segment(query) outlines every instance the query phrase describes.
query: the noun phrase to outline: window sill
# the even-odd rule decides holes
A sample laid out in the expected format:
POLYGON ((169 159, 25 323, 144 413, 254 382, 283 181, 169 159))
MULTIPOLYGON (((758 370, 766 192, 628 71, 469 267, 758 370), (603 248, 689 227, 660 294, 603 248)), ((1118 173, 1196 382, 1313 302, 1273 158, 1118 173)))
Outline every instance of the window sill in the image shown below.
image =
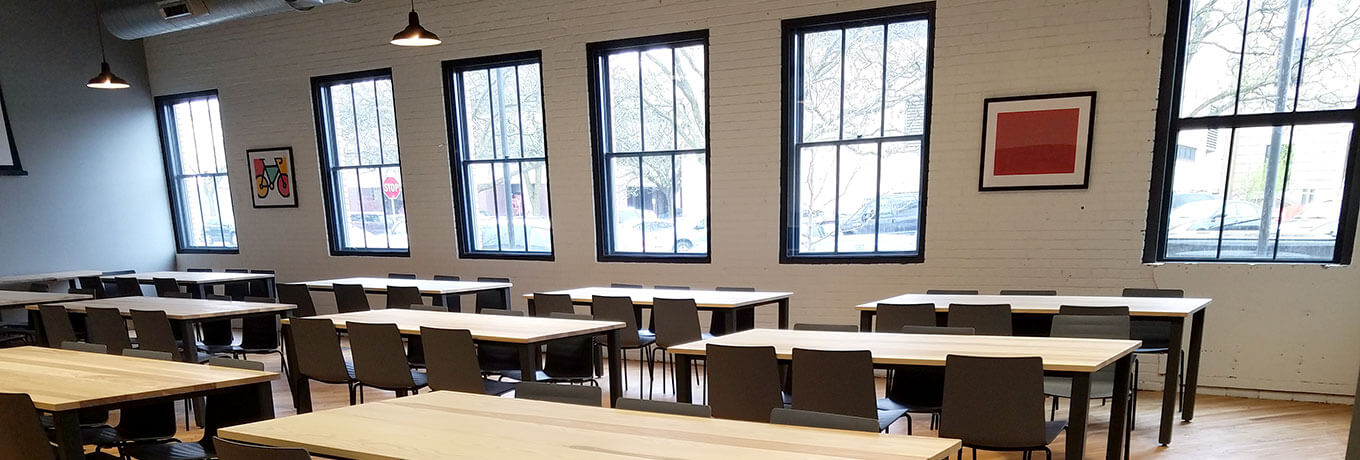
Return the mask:
POLYGON ((460 252, 459 257, 461 259, 505 260, 542 261, 554 261, 556 256, 552 253, 528 253, 506 252, 460 252))
POLYGON ((876 254, 856 255, 842 254, 820 255, 809 255, 805 254, 795 255, 785 253, 780 255, 780 264, 915 264, 924 262, 924 254, 876 254))
POLYGON ((239 254, 239 248, 220 249, 218 248, 181 248, 177 249, 177 254, 239 254))
POLYGON ((353 249, 339 250, 332 248, 330 252, 330 256, 337 256, 344 257, 357 256, 361 257, 365 256, 378 257, 410 257, 410 250, 355 250, 353 249))
POLYGON ((617 253, 613 254, 597 254, 597 262, 649 263, 667 263, 690 264, 706 264, 711 263, 711 256, 708 254, 690 256, 667 254, 663 255, 657 254, 631 253, 617 253))
POLYGON ((1215 265, 1224 266, 1233 265, 1252 266, 1256 265, 1277 266, 1316 266, 1324 268, 1346 268, 1350 266, 1349 264, 1343 264, 1327 261, 1256 261, 1234 260, 1217 261, 1201 260, 1164 260, 1166 261, 1148 262, 1143 263, 1144 266, 1153 267, 1157 267, 1173 265, 1215 265))

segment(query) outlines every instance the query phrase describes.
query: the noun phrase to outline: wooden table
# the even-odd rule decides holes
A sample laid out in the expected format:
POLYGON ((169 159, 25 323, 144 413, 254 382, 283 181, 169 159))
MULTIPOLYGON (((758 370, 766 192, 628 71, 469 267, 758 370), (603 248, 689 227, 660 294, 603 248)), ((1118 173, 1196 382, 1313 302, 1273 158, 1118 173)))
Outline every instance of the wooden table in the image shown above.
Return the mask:
MULTIPOLYGON (((286 316, 287 312, 297 308, 292 304, 245 302, 164 297, 129 296, 91 300, 64 302, 51 302, 65 308, 70 313, 83 314, 87 307, 117 308, 126 317, 130 317, 130 310, 157 310, 164 311, 174 327, 179 329, 182 337, 195 337, 193 324, 209 320, 224 320, 264 314, 281 314, 286 316)), ((38 313, 38 306, 28 306, 30 313, 30 324, 34 324, 42 338, 41 317, 38 313)), ((193 361, 195 357, 193 353, 182 353, 182 358, 187 361, 193 361)))
POLYGON ((596 460, 603 458, 702 459, 839 458, 870 459, 944 459, 958 450, 961 441, 951 439, 855 432, 621 410, 442 391, 220 429, 219 436, 236 441, 280 447, 303 447, 315 455, 360 459, 542 458, 596 460))
POLYGON ((70 288, 75 289, 76 285, 75 280, 80 277, 93 276, 98 276, 102 274, 102 271, 92 270, 71 270, 67 271, 33 274, 15 275, 0 277, 0 286, 39 283, 45 284, 57 281, 67 281, 70 288))
POLYGON ((0 309, 7 308, 22 308, 34 305, 66 301, 91 299, 91 296, 83 294, 51 293, 42 292, 12 291, 0 290, 0 309))
POLYGON ((235 282, 265 280, 270 298, 276 297, 275 290, 275 275, 264 273, 199 272, 163 271, 150 272, 103 276, 102 280, 109 281, 123 277, 135 277, 140 284, 154 284, 154 278, 174 278, 178 284, 187 288, 189 293, 195 298, 206 298, 208 293, 212 286, 235 282))
POLYGON ((511 305, 510 300, 510 289, 513 285, 507 282, 455 281, 369 277, 351 277, 345 278, 311 281, 303 282, 310 290, 321 291, 333 291, 333 284, 358 284, 363 286, 366 292, 374 294, 386 294, 388 286, 414 286, 420 289, 422 295, 440 299, 443 305, 455 305, 454 298, 459 295, 490 291, 498 292, 502 297, 503 303, 507 308, 511 305))
POLYGON ((1057 314, 1061 305, 1096 306, 1128 306, 1131 316, 1144 320, 1169 323, 1170 331, 1170 344, 1164 379, 1162 409, 1159 437, 1160 444, 1168 446, 1172 439, 1179 379, 1181 352, 1185 349, 1183 333, 1189 320, 1190 337, 1185 372, 1185 392, 1182 403, 1182 421, 1193 420, 1206 308, 1213 299, 1203 298, 1173 298, 1094 296, 1032 296, 904 294, 899 296, 859 305, 861 330, 870 330, 878 303, 910 304, 915 303, 934 303, 942 321, 947 313, 949 304, 1009 304, 1017 317, 1040 317, 1045 319, 1057 314))
MULTIPOLYGON (((625 323, 608 321, 589 321, 549 318, 521 317, 400 309, 383 309, 318 316, 312 318, 330 319, 338 330, 345 330, 349 321, 368 323, 394 323, 405 337, 419 338, 421 327, 449 329, 468 329, 476 342, 492 342, 517 345, 519 349, 522 376, 534 376, 538 368, 538 347, 549 341, 571 337, 605 335, 607 339, 610 392, 611 403, 622 396, 622 356, 619 346, 619 331, 625 327, 625 323)), ((297 359, 289 320, 285 319, 283 325, 286 357, 288 361, 289 380, 298 414, 312 411, 309 387, 297 371, 301 367, 295 364, 297 359)))
MULTIPOLYGON (((689 381, 691 359, 703 359, 708 344, 739 346, 774 346, 779 360, 792 360, 792 348, 832 350, 870 350, 875 366, 905 365, 944 366, 948 354, 1003 357, 1039 356, 1043 359, 1045 374, 1072 378, 1072 391, 1066 452, 1067 458, 1083 458, 1088 417, 1091 374, 1112 364, 1116 368, 1113 395, 1128 394, 1132 352, 1140 346, 1140 341, 1068 338, 934 335, 890 333, 803 331, 771 329, 754 329, 668 348, 676 357, 676 378, 679 383, 689 381)), ((1122 459, 1124 438, 1128 417, 1128 398, 1112 398, 1107 458, 1113 460, 1122 459)), ((690 385, 677 385, 677 401, 692 402, 690 385)))
MULTIPOLYGON (((629 297, 636 307, 650 308, 655 298, 678 299, 694 299, 698 308, 726 315, 726 324, 736 327, 736 312, 743 309, 753 309, 758 306, 773 304, 778 307, 778 327, 782 329, 788 328, 789 309, 789 300, 793 293, 789 292, 758 292, 635 288, 586 287, 572 289, 544 292, 546 294, 565 294, 570 295, 574 304, 581 305, 591 305, 593 296, 629 297)), ((529 300, 530 315, 534 314, 533 294, 526 294, 525 298, 529 300)))
POLYGON ((38 347, 0 348, 0 392, 29 394, 38 410, 52 413, 60 458, 66 460, 84 458, 77 411, 81 409, 112 409, 154 401, 179 400, 247 386, 258 396, 262 413, 273 415, 271 383, 278 375, 274 373, 83 352, 38 347))

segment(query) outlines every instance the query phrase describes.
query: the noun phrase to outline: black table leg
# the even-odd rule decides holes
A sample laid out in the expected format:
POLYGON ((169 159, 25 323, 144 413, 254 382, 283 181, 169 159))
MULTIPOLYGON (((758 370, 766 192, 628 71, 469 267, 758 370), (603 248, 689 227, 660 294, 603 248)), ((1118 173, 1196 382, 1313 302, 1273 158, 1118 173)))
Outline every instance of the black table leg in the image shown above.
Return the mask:
POLYGON ((194 299, 203 299, 207 298, 207 290, 208 286, 204 284, 196 283, 189 286, 189 291, 194 299))
MULTIPOLYGON (((607 337, 607 343, 609 366, 610 407, 614 407, 618 399, 623 396, 623 388, 622 377, 623 373, 622 362, 622 351, 620 347, 620 331, 616 329, 608 332, 607 337)), ((641 385, 639 381, 639 389, 641 385)))
POLYGON ((872 332, 873 320, 877 311, 871 310, 860 310, 860 319, 859 326, 860 332, 872 332))
POLYGON ((55 438, 57 444, 58 458, 62 460, 79 460, 84 458, 83 448, 80 433, 79 419, 77 410, 53 412, 53 419, 55 438))
POLYGON ((737 314, 738 308, 731 308, 720 311, 714 311, 713 314, 723 314, 724 322, 727 326, 727 331, 724 333, 731 333, 740 331, 737 324, 737 314))
POLYGON ((1090 373, 1078 373, 1072 376, 1072 386, 1066 444, 1065 458, 1074 459, 1084 459, 1084 451, 1089 409, 1090 373))
POLYGON ((676 385, 675 384, 676 396, 676 401, 682 403, 692 403, 692 384, 690 380, 691 376, 690 369, 691 371, 692 360, 690 355, 682 354, 672 354, 674 360, 676 385))
POLYGON ((539 344, 522 344, 519 348, 519 355, 521 363, 521 382, 532 382, 536 381, 538 365, 538 356, 539 344))
POLYGON ((538 316, 536 312, 536 305, 534 300, 531 296, 527 301, 528 316, 533 317, 538 316))
POLYGON ((41 346, 50 346, 52 345, 47 343, 45 331, 39 310, 27 310, 29 325, 34 329, 36 336, 34 337, 35 343, 41 346))
POLYGON ((778 311, 778 329, 789 329, 789 298, 784 298, 777 301, 778 311))
POLYGON ((1191 421, 1194 415, 1195 399, 1197 391, 1198 375, 1203 337, 1203 331, 1206 309, 1202 309, 1193 315, 1191 322, 1189 349, 1187 351, 1187 359, 1184 392, 1182 406, 1182 421, 1191 421))
POLYGON ((1159 443, 1164 446, 1170 445, 1176 409, 1179 377, 1179 364, 1180 355, 1183 349, 1183 333, 1185 318, 1173 318, 1170 323, 1170 342, 1167 356, 1165 378, 1163 386, 1162 416, 1160 422, 1159 443))
POLYGON ((286 377, 293 400, 296 413, 300 414, 312 412, 312 408, 309 384, 299 373, 299 364, 295 346, 295 341, 290 324, 283 324, 281 328, 284 342, 284 348, 287 373, 286 377))
POLYGON ((1119 460, 1124 456, 1127 431, 1129 427, 1129 395, 1132 354, 1121 357, 1115 364, 1115 376, 1111 409, 1106 455, 1107 460, 1119 460))

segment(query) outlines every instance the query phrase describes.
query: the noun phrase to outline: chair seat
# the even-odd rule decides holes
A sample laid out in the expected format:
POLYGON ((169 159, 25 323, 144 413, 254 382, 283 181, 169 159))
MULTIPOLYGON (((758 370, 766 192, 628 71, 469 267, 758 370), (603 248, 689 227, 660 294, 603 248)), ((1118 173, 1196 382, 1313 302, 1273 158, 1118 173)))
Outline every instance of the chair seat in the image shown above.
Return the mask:
POLYGON ((1170 348, 1167 346, 1145 346, 1135 350, 1134 353, 1145 354, 1160 354, 1169 353, 1170 348))
POLYGON ((213 458, 202 445, 196 442, 174 442, 176 443, 148 444, 131 446, 122 450, 126 455, 141 460, 205 460, 213 458))
POLYGON ((304 376, 310 379, 332 384, 349 383, 356 380, 356 375, 353 363, 350 359, 345 359, 345 365, 348 376, 348 381, 335 381, 325 380, 312 376, 303 374, 304 376))
POLYGON ((907 412, 906 410, 888 409, 878 409, 877 414, 880 431, 885 430, 893 423, 904 416, 907 412))
POLYGON ((1051 421, 1045 422, 1045 434, 1046 444, 1052 443, 1056 438, 1060 434, 1067 428, 1067 420, 1059 420, 1057 421, 1051 421))
POLYGON ((489 395, 498 396, 508 392, 514 390, 516 384, 508 382, 503 382, 487 379, 483 379, 483 382, 485 390, 485 394, 489 395))
MULTIPOLYGON (((1072 393, 1071 388, 1072 382, 1070 378, 1064 377, 1044 376, 1044 387, 1045 395, 1066 398, 1070 398, 1072 393)), ((1097 372, 1096 377, 1091 380, 1090 398, 1109 398, 1113 396, 1114 384, 1112 379, 1099 378, 1102 374, 1097 372)))
MULTIPOLYGON (((640 342, 637 347, 623 347, 628 349, 643 348, 655 343, 656 337, 654 333, 645 329, 639 329, 639 338, 640 342)), ((597 336, 594 340, 597 345, 602 346, 607 346, 607 338, 597 336)))
POLYGON ((929 404, 914 403, 898 401, 891 398, 881 398, 877 400, 877 408, 880 410, 901 410, 906 412, 927 413, 937 413, 941 411, 941 403, 929 404))

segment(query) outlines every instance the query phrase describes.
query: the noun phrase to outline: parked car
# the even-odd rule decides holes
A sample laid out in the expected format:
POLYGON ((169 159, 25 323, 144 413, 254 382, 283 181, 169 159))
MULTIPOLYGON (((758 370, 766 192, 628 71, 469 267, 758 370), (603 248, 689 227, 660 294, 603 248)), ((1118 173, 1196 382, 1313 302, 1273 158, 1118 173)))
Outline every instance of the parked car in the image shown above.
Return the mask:
POLYGON ((680 220, 678 233, 671 220, 649 216, 646 221, 630 220, 617 227, 614 236, 615 250, 622 252, 643 252, 643 239, 646 244, 645 252, 663 252, 698 253, 708 251, 708 231, 706 218, 695 221, 680 220))
POLYGON ((859 209, 841 222, 841 232, 847 234, 874 233, 876 229, 878 234, 892 234, 913 233, 917 231, 919 223, 919 198, 917 193, 895 193, 882 196, 877 202, 870 200, 861 205, 859 209), (876 212, 880 217, 875 221, 876 212))

